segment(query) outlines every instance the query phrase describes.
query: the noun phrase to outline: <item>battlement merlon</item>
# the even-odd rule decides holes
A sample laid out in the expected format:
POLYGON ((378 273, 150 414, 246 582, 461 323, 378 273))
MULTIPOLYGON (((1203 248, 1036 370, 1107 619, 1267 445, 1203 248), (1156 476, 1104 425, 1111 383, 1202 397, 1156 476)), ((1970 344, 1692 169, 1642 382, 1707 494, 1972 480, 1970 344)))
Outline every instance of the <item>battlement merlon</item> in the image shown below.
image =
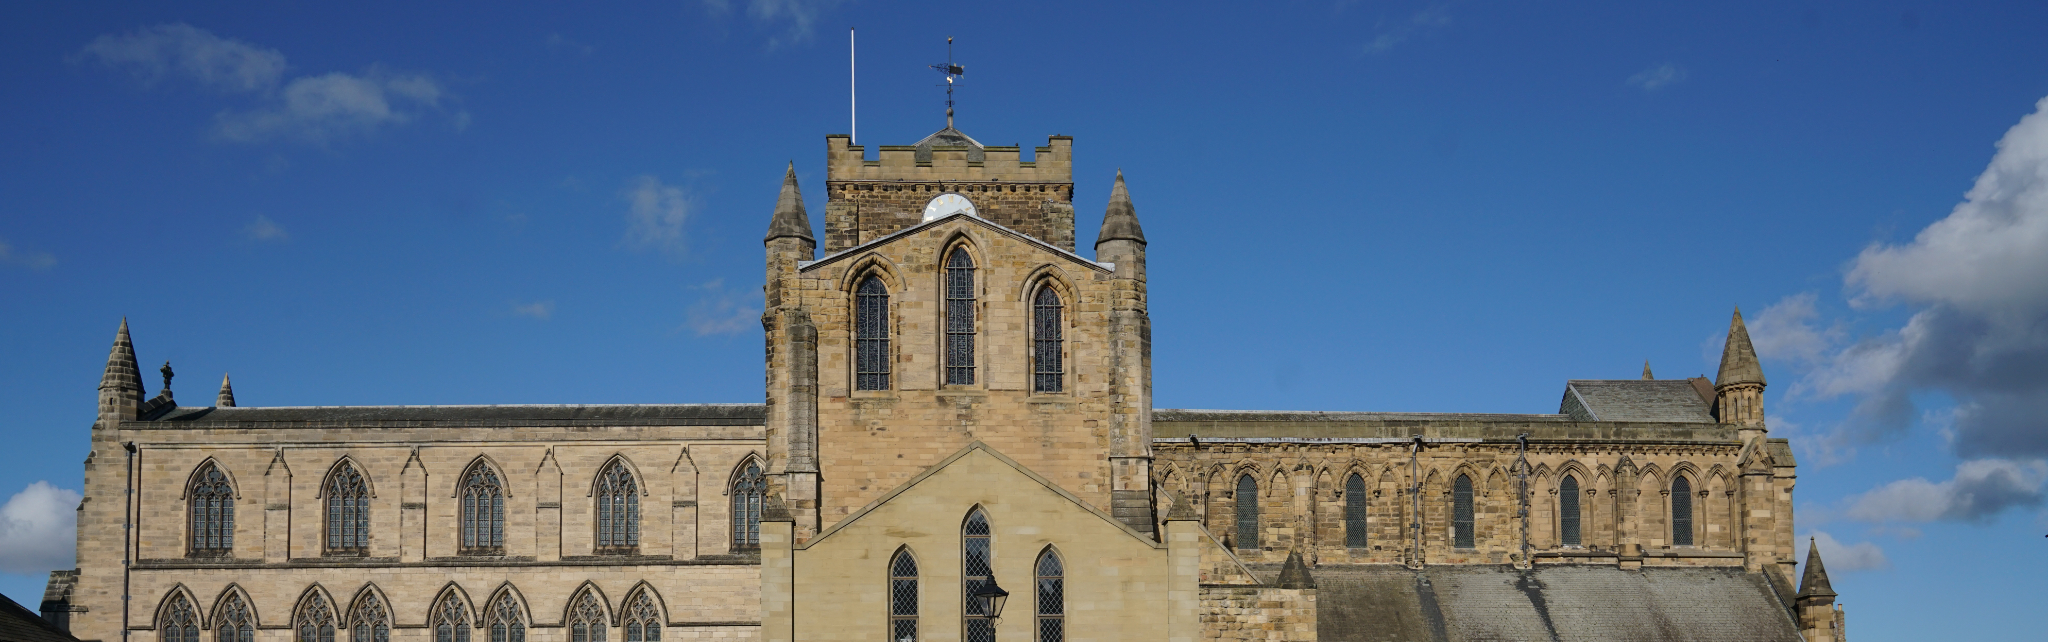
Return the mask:
POLYGON ((930 161, 919 161, 915 146, 880 146, 878 160, 866 160, 865 146, 852 145, 849 135, 827 135, 827 181, 977 182, 1053 183, 1069 185, 1073 182, 1072 165, 1072 136, 1053 135, 1048 138, 1048 145, 1035 147, 1033 161, 1021 161, 1021 148, 1016 146, 987 146, 982 148, 984 160, 970 161, 972 148, 967 146, 949 146, 933 147, 930 161))

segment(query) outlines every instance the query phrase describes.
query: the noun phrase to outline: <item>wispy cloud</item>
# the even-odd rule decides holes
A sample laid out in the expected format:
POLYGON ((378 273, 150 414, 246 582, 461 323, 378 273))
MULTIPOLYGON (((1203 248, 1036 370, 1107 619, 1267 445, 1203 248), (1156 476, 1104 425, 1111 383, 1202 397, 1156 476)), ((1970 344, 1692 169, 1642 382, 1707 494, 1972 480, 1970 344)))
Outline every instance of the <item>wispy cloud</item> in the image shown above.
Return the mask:
POLYGON ((687 309, 685 327, 699 336, 724 335, 737 334, 760 327, 761 297, 759 292, 735 292, 724 287, 722 279, 718 279, 691 288, 702 293, 687 309))
POLYGON ((620 195, 628 203, 626 235, 623 242, 631 247, 657 249, 674 256, 681 256, 687 252, 686 225, 696 206, 694 199, 681 187, 665 184, 655 177, 644 174, 633 179, 620 195))
POLYGON ((1648 68, 1631 76, 1627 80, 1628 84, 1642 89, 1647 92, 1653 92, 1665 87, 1681 82, 1687 78, 1687 70, 1673 63, 1665 63, 1648 68))
MULTIPOLYGON (((777 30, 777 34, 769 38, 769 47, 775 47, 805 41, 814 36, 814 27, 821 14, 842 4, 845 0, 744 0, 746 14, 756 22, 777 30)), ((730 0, 704 0, 704 7, 714 15, 724 15, 732 12, 734 3, 730 0)))
POLYGON ((1849 499, 1844 515, 1852 519, 1874 523, 1897 522, 1917 523, 1947 521, 1984 524, 2011 508, 2042 507, 2044 500, 2043 483, 2048 480, 2048 463, 2040 460, 1977 459, 1961 463, 1951 479, 1937 483, 1918 477, 1895 481, 1849 499))
POLYGON ((538 301, 526 304, 515 304, 512 309, 513 314, 532 318, 544 321, 550 319, 555 308, 555 303, 551 300, 546 301, 538 301))
POLYGON ((266 216, 260 214, 244 228, 244 235, 251 240, 269 242, 279 242, 289 240, 290 236, 286 230, 266 216))
MULTIPOLYGON (((374 66, 359 74, 335 72, 284 79, 288 66, 281 52, 179 23, 150 27, 129 33, 103 35, 90 42, 77 56, 116 69, 126 69, 151 86, 167 77, 180 76, 209 87, 256 97, 256 107, 224 110, 215 115, 215 134, 221 140, 246 144, 288 139, 320 145, 387 126, 406 124, 439 107, 447 92, 427 74, 390 71, 374 66)), ((458 130, 466 119, 466 113, 458 117, 458 130)))
POLYGON ((46 481, 37 481, 11 497, 0 509, 0 572, 23 574, 39 574, 58 569, 69 569, 75 567, 76 511, 82 497, 78 492, 53 486, 46 481))
POLYGON ((55 256, 47 252, 22 250, 14 247, 4 239, 0 239, 0 264, 8 264, 15 265, 38 271, 46 270, 54 266, 57 262, 55 256))
POLYGON ((1383 20, 1374 28, 1374 36, 1362 47, 1366 54, 1376 54, 1390 50, 1413 38, 1447 26, 1452 22, 1448 4, 1432 4, 1410 15, 1404 20, 1387 21, 1383 20))
MULTIPOLYGON (((1811 541, 1818 547, 1824 565, 1830 572, 1843 571, 1879 570, 1890 568, 1890 564, 1881 547, 1871 541, 1844 545, 1828 532, 1815 530, 1796 537, 1800 541, 1811 541)), ((1803 564, 1803 555, 1797 558, 1803 564)))

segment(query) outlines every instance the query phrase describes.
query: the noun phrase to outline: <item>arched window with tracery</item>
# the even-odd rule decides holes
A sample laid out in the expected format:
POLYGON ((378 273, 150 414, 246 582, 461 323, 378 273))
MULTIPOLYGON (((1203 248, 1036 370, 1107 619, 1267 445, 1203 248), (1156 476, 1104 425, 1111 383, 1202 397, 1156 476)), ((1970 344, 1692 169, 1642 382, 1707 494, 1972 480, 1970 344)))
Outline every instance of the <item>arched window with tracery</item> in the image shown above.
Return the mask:
POLYGON ((200 642, 199 635, 198 619, 191 603, 182 593, 174 593, 162 613, 162 618, 159 628, 162 642, 200 642))
POLYGON ((858 286, 855 299, 856 390, 890 390, 889 331, 889 294, 886 285, 879 276, 869 275, 858 286))
POLYGON ((1563 546, 1578 546, 1582 545, 1581 530, 1580 487, 1575 476, 1567 475, 1560 484, 1558 496, 1559 511, 1560 541, 1563 546))
POLYGON ((1033 357, 1034 391, 1044 393, 1057 393, 1063 391, 1063 304, 1057 292, 1049 285, 1040 287, 1033 303, 1033 357))
POLYGON ((453 591, 448 591, 439 602, 430 620, 430 624, 433 628, 435 642, 470 642, 471 634, 471 627, 465 616, 466 610, 462 601, 453 591))
POLYGON ((462 478, 460 490, 460 552, 464 555, 499 555, 503 553, 504 531, 504 487, 499 477, 488 464, 477 462, 462 478))
POLYGON ((917 563, 909 548, 897 550, 890 563, 889 569, 889 591, 890 601, 888 639, 892 642, 916 642, 918 638, 919 604, 919 577, 917 563))
POLYGON ((607 638, 607 626, 605 608, 596 596, 595 591, 585 590, 572 604, 569 620, 569 627, 571 631, 571 642, 604 642, 607 638))
POLYGON ((215 622, 216 642, 254 642, 254 620, 246 603, 238 593, 230 593, 225 599, 220 608, 215 622))
POLYGON ((341 555, 360 555, 367 553, 370 525, 368 488, 364 478, 349 462, 343 461, 331 473, 322 490, 326 497, 326 553, 341 555))
POLYGON ((352 628, 351 635, 351 642, 389 642, 390 616, 388 611, 374 592, 365 592, 352 610, 350 619, 352 628))
POLYGON ((636 482, 631 471, 623 461, 614 459, 600 471, 594 491, 597 503, 596 538, 597 552, 603 554, 628 554, 637 552, 640 514, 639 494, 636 482))
POLYGON ((730 491, 731 505, 732 549, 737 552, 758 550, 760 545, 760 525, 762 508, 766 489, 765 478, 758 461, 749 459, 735 477, 730 491))
POLYGON ((975 264, 965 247, 955 247, 947 259, 944 272, 945 286, 945 383, 949 385, 972 385, 975 381, 975 264))
POLYGON ((1346 544, 1347 548, 1367 548, 1368 542, 1367 501, 1368 497, 1365 483, 1361 475, 1354 473, 1347 478, 1345 488, 1344 517, 1346 544))
POLYGON ((1248 472, 1238 478, 1235 491, 1236 509, 1236 549, 1247 551, 1258 550, 1260 546, 1260 539, 1258 495, 1258 485, 1256 479, 1248 472))
POLYGON ((1063 564, 1056 551, 1049 547, 1039 555, 1035 568, 1037 638, 1039 642, 1064 642, 1065 621, 1064 616, 1064 573, 1063 564))
POLYGON ((490 608, 488 617, 490 642, 526 642, 526 630, 520 605, 508 589, 500 595, 490 608))
POLYGON ((1692 490, 1689 480, 1683 476, 1675 476, 1671 485, 1671 513, 1672 543, 1676 546, 1692 546, 1694 541, 1693 530, 1692 490))
POLYGON ((223 557, 232 554, 234 530, 234 491, 226 475, 212 462, 208 461, 194 474, 188 493, 190 520, 190 555, 196 557, 223 557))
POLYGON ((642 590, 629 600, 624 613, 624 629, 626 642, 659 642, 661 629, 661 611, 648 590, 642 590))
POLYGON ((1468 475, 1460 474, 1454 482, 1453 495, 1453 517, 1452 521, 1454 548, 1471 548, 1475 546, 1474 528, 1475 524, 1473 502, 1473 483, 1468 475))
POLYGON ((322 595, 316 592, 309 595, 298 612, 295 624, 296 642, 335 642, 336 624, 334 613, 322 595))
POLYGON ((962 527, 962 595, 964 599, 963 624, 965 642, 995 642, 995 627, 983 601, 974 597, 976 591, 992 580, 992 548, 990 523, 981 508, 974 508, 969 514, 962 527))

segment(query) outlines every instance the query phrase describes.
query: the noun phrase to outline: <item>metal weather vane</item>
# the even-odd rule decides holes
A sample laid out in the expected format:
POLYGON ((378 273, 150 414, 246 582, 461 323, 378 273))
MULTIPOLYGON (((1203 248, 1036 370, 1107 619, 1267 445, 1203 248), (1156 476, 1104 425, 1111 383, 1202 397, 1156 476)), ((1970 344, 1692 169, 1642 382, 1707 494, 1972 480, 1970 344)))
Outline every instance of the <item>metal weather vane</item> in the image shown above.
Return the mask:
POLYGON ((953 109, 954 105, 953 90, 958 79, 964 75, 964 66, 954 63, 952 50, 953 38, 947 37, 948 59, 945 63, 928 65, 932 69, 940 71, 944 76, 947 95, 946 106, 947 128, 953 128, 953 109))

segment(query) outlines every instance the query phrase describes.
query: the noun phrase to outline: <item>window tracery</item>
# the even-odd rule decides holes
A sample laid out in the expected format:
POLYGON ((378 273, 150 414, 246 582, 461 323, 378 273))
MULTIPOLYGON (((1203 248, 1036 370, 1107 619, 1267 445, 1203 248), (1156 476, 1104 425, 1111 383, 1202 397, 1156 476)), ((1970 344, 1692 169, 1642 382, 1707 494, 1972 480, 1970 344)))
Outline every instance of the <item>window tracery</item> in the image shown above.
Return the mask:
POLYGON ((213 462, 209 461, 195 475, 188 493, 190 518, 190 555, 197 557, 220 557, 230 555, 233 547, 234 525, 234 491, 226 476, 213 462))
POLYGON ((637 485, 630 469, 621 461, 614 459, 600 471, 594 494, 597 502, 596 539, 597 552, 609 554, 626 554, 637 552, 639 541, 640 505, 637 485))

